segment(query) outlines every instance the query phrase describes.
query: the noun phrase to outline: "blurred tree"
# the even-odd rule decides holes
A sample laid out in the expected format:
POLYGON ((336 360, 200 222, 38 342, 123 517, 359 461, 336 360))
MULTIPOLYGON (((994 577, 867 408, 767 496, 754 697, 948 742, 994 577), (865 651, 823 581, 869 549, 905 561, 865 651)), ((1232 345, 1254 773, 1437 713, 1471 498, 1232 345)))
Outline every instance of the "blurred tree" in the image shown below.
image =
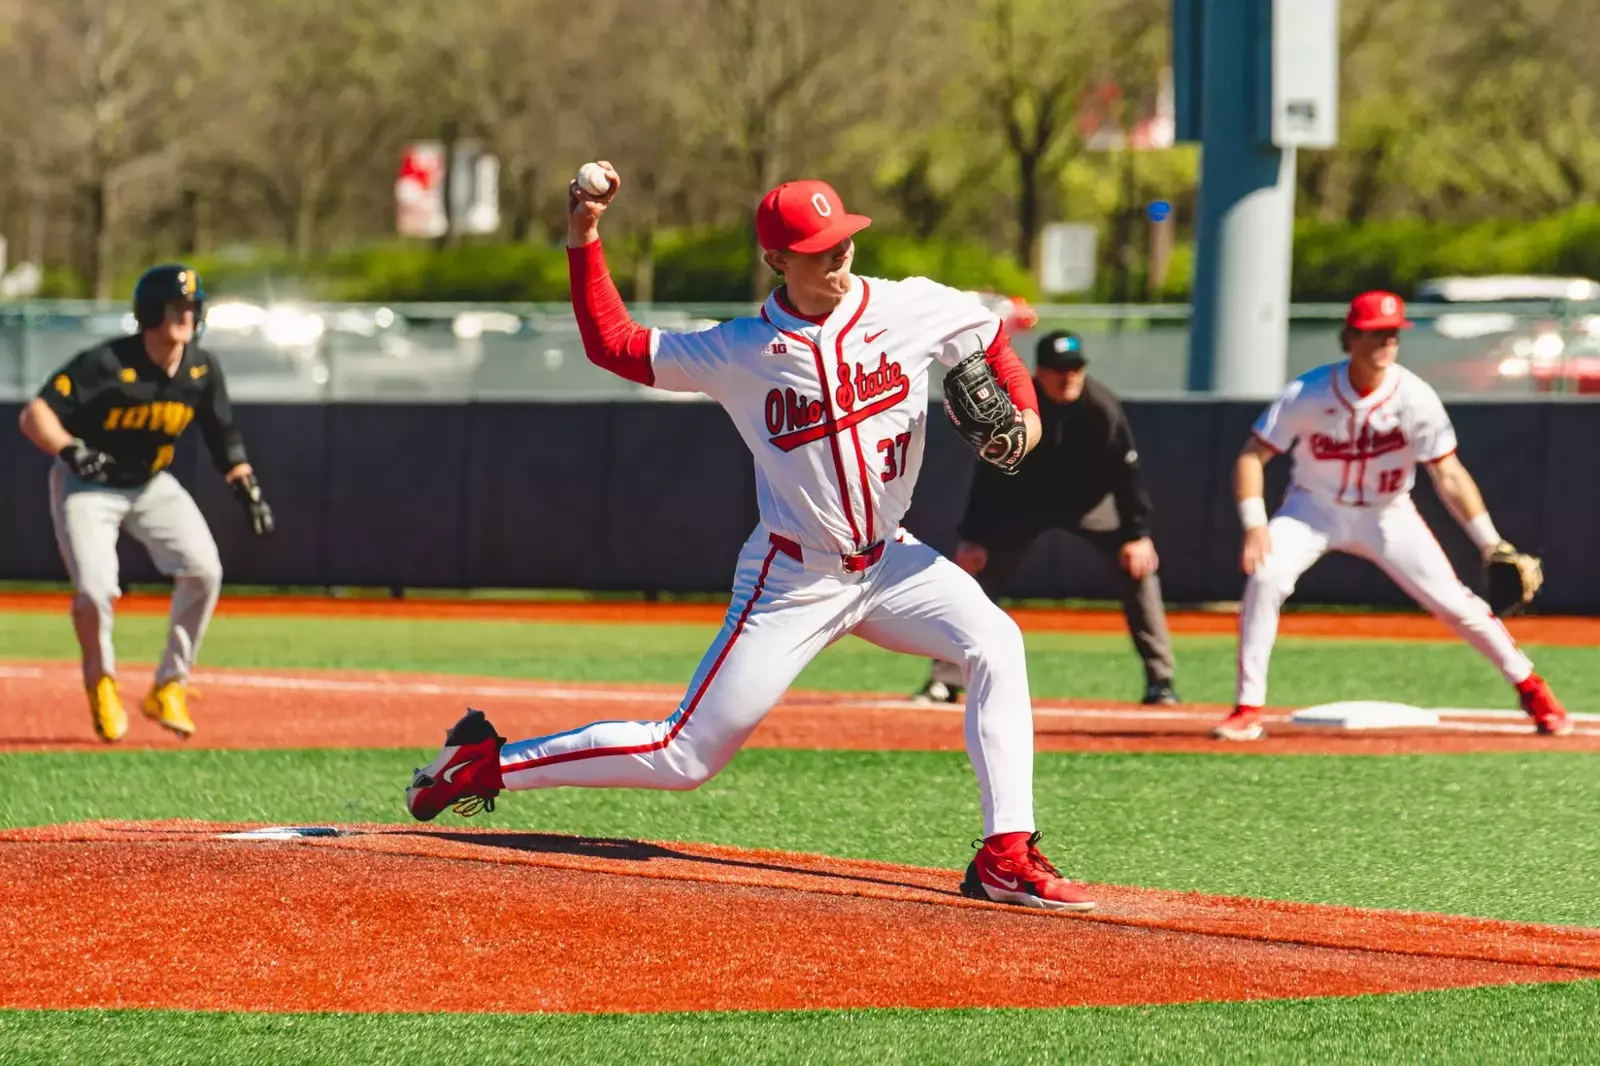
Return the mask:
POLYGON ((214 102, 230 119, 213 144, 212 159, 222 180, 264 211, 287 247, 302 259, 316 251, 322 230, 344 213, 365 207, 368 219, 393 222, 392 190, 400 145, 407 137, 438 131, 437 95, 430 86, 439 73, 420 64, 417 43, 434 32, 425 7, 414 0, 344 0, 336 5, 309 0, 240 0, 219 45, 229 50, 227 96, 214 102))
MULTIPOLYGON (((406 140, 437 137, 447 121, 500 157, 504 239, 534 243, 560 239, 565 182, 583 160, 608 157, 623 170, 628 192, 607 230, 636 294, 652 293, 657 252, 716 227, 749 224, 757 196, 781 179, 823 175, 883 229, 932 240, 1006 248, 1030 266, 1039 228, 1054 217, 1098 225, 1110 293, 1138 290, 1143 201, 1159 194, 1192 220, 1193 166, 1167 163, 1166 154, 1087 150, 1087 118, 1121 123, 1166 59, 1167 0, 909 0, 897 5, 828 0, 598 0, 579 6, 548 0, 346 0, 216 0, 202 7, 165 0, 0 0, 0 120, 8 153, 0 174, 0 226, 13 255, 72 270, 100 294, 146 258, 242 246, 281 246, 299 254, 393 235, 397 153, 406 140)), ((1299 153, 1299 213, 1324 225, 1533 219, 1600 198, 1600 7, 1591 0, 1341 0, 1341 139, 1334 150, 1299 153)), ((761 296, 771 280, 749 239, 750 289, 761 296)))
POLYGON ((571 23, 588 20, 591 30, 600 26, 600 11, 616 18, 615 3, 568 5, 546 0, 484 0, 472 3, 437 3, 434 12, 434 31, 423 46, 425 67, 438 72, 438 106, 459 118, 468 134, 481 135, 499 158, 503 231, 512 241, 542 240, 550 229, 550 220, 540 218, 542 208, 552 203, 549 186, 560 178, 554 171, 564 122, 563 105, 573 106, 585 93, 583 72, 593 53, 592 33, 573 33, 571 23))
POLYGON ((1153 86, 1165 54, 1166 4, 1154 0, 987 0, 970 15, 969 28, 979 47, 971 77, 990 121, 997 124, 1015 177, 1015 253, 1019 263, 1032 269, 1038 234, 1050 206, 1045 199, 1062 167, 1082 147, 1085 107, 1105 102, 1113 104, 1102 117, 1115 125, 1121 118, 1122 103, 1153 86))
POLYGON ((1593 5, 1561 0, 1501 0, 1469 6, 1454 0, 1457 15, 1467 19, 1460 43, 1447 57, 1445 67, 1452 88, 1451 101, 1478 135, 1476 144, 1460 144, 1454 158, 1463 173, 1505 208, 1524 215, 1557 211, 1595 198, 1600 151, 1596 91, 1600 84, 1593 70, 1595 46, 1600 40, 1600 13, 1593 5))
POLYGON ((16 153, 27 161, 30 182, 67 190, 66 203, 80 235, 73 259, 96 297, 109 298, 116 269, 115 254, 119 200, 141 185, 172 187, 182 162, 186 127, 205 71, 202 10, 177 0, 131 3, 126 0, 55 0, 45 4, 26 3, 12 19, 13 81, 23 92, 19 123, 29 142, 16 153))
MULTIPOLYGON (((852 131, 880 113, 885 79, 894 77, 894 63, 886 61, 889 41, 914 39, 920 19, 917 5, 861 4, 851 0, 795 0, 778 6, 761 0, 701 0, 685 4, 684 14, 696 32, 688 51, 678 57, 680 74, 694 94, 690 109, 698 143, 709 149, 701 176, 740 205, 748 220, 764 191, 833 160, 852 131)), ((773 278, 756 253, 752 230, 752 297, 763 298, 773 278)), ((851 202, 850 182, 840 192, 851 202)))

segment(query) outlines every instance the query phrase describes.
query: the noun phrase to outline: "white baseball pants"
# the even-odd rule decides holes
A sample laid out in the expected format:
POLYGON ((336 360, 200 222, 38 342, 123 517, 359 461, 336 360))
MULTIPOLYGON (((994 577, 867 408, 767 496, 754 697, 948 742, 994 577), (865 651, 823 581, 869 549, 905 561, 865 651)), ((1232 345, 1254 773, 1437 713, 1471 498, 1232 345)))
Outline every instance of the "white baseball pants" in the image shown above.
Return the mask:
POLYGON ((882 559, 862 573, 845 573, 838 556, 806 550, 804 563, 791 559, 759 525, 740 553, 733 595, 722 629, 705 654, 678 709, 666 720, 598 722, 567 732, 504 745, 501 756, 503 779, 508 790, 563 786, 692 789, 704 783, 727 764, 807 663, 829 644, 851 633, 900 653, 945 659, 961 664, 968 694, 965 723, 966 746, 979 785, 985 834, 1034 830, 1032 798, 1033 726, 1022 635, 1015 623, 984 594, 975 580, 937 552, 904 532, 886 544, 882 559))
POLYGON ((1268 525, 1272 548, 1262 566, 1248 579, 1242 599, 1236 701, 1239 706, 1258 707, 1265 705, 1269 658, 1277 635, 1281 606, 1294 589, 1299 577, 1327 551, 1340 551, 1372 561, 1406 593, 1486 657, 1513 686, 1529 678, 1534 667, 1486 603, 1461 582, 1443 550, 1409 495, 1400 496, 1382 507, 1362 508, 1323 502, 1302 491, 1293 491, 1268 525))

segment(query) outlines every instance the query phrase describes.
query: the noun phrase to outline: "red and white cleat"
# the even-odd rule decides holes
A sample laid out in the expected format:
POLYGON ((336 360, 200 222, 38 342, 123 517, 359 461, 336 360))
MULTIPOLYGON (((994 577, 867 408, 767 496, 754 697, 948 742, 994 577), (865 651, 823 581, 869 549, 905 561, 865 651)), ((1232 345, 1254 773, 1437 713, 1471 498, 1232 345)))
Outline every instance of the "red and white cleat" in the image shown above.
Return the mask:
POLYGON ((1261 720, 1262 710, 1258 707, 1238 706, 1230 715, 1211 730, 1211 736, 1217 739, 1233 741, 1254 741, 1264 737, 1265 731, 1261 720))
POLYGON ((1536 673, 1517 686, 1522 708, 1533 720, 1538 732, 1545 735, 1562 736, 1572 733, 1573 725, 1565 709, 1551 690, 1547 682, 1536 673))
POLYGON ((1043 909, 1081 912, 1094 909, 1095 904, 1082 889, 1065 878, 1039 851, 1037 846, 1041 833, 1028 834, 1001 834, 983 841, 967 870, 960 891, 967 898, 1014 904, 1043 909))
POLYGON ((481 711, 470 709, 447 733, 445 745, 433 763, 414 772, 413 782, 406 792, 407 805, 413 817, 420 821, 430 821, 447 807, 466 817, 494 809, 495 798, 503 787, 499 757, 505 738, 498 735, 481 711))

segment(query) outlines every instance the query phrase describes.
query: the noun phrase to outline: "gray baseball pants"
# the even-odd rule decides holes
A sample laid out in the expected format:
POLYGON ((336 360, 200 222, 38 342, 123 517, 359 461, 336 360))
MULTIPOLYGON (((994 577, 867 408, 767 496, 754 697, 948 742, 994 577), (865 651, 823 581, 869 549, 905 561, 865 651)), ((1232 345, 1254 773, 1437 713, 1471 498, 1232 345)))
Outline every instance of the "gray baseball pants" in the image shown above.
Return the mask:
POLYGON ((95 484, 80 479, 58 461, 50 472, 51 509, 59 549, 75 590, 71 613, 80 646, 85 687, 92 687, 102 676, 116 676, 113 643, 113 603, 120 595, 117 544, 120 531, 125 530, 146 548, 158 570, 174 580, 168 643, 155 676, 156 685, 188 678, 220 592, 222 569, 217 546, 195 502, 177 480, 163 471, 142 487, 124 488, 95 484))

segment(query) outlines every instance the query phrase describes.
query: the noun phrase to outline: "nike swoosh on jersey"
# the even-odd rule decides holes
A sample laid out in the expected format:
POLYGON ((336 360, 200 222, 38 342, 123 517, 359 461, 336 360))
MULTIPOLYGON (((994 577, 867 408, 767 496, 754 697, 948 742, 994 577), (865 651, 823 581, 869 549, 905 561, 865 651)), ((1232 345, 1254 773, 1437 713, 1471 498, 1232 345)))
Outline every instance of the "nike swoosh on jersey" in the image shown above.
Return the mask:
POLYGON ((878 333, 865 335, 864 342, 869 344, 874 342, 879 337, 886 333, 888 329, 882 329, 877 332, 878 333))

